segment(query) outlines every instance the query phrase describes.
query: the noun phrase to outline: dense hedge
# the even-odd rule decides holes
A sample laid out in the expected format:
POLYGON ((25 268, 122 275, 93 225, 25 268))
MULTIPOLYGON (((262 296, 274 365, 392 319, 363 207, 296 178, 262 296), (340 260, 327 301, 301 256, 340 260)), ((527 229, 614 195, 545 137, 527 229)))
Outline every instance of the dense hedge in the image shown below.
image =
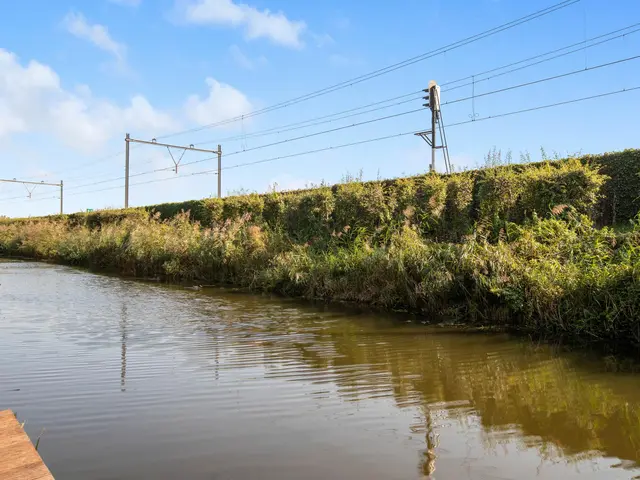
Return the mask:
MULTIPOLYGON (((163 219, 173 218, 180 212, 189 212, 190 218, 208 228, 249 214, 254 222, 263 222, 270 227, 282 229, 300 243, 325 241, 333 234, 348 231, 366 232, 382 238, 388 238, 389 233, 410 220, 424 237, 439 240, 457 241, 472 233, 495 236, 500 234, 505 222, 521 223, 535 214, 545 219, 552 211, 570 206, 591 217, 600 226, 627 223, 640 211, 640 150, 626 150, 602 155, 590 155, 575 159, 503 166, 447 175, 428 175, 373 182, 356 182, 291 192, 277 192, 169 203, 125 210, 106 210, 65 216, 72 224, 97 228, 106 223, 119 222, 126 218, 138 218, 151 214, 163 219)), ((30 221, 34 219, 6 220, 1 221, 30 221)))
POLYGON ((634 218, 640 209, 640 150, 634 149, 629 149, 621 152, 615 152, 597 156, 587 156, 582 159, 586 162, 596 162, 602 166, 601 172, 611 179, 604 184, 602 191, 602 200, 599 206, 600 222, 605 225, 613 225, 621 223, 625 223, 634 218))
POLYGON ((292 238, 303 243, 325 241, 333 234, 349 231, 367 232, 372 236, 384 238, 409 220, 417 226, 424 237, 438 240, 457 241, 473 233, 496 237, 503 229, 505 222, 521 223, 535 214, 544 219, 570 206, 601 224, 628 221, 637 214, 636 203, 640 178, 626 173, 636 168, 640 173, 640 152, 630 150, 619 153, 565 160, 504 166, 448 175, 427 175, 383 181, 346 183, 328 187, 292 192, 259 194, 157 205, 146 207, 147 212, 156 212, 163 219, 171 218, 181 211, 190 212, 190 218, 208 227, 248 215, 256 222, 263 222, 270 227, 283 229, 292 238))

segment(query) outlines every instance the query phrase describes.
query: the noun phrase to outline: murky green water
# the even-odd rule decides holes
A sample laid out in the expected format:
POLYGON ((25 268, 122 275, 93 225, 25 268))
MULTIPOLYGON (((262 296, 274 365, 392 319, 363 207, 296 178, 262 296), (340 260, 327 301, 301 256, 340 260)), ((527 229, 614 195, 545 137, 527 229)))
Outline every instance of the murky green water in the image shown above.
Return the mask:
POLYGON ((604 373, 601 364, 503 336, 453 333, 407 323, 405 318, 351 312, 222 291, 195 292, 95 275, 62 267, 30 263, 0 262, 0 409, 14 409, 33 440, 44 430, 39 451, 57 479, 407 479, 428 477, 440 479, 631 478, 640 474, 635 462, 640 458, 640 375, 604 373))

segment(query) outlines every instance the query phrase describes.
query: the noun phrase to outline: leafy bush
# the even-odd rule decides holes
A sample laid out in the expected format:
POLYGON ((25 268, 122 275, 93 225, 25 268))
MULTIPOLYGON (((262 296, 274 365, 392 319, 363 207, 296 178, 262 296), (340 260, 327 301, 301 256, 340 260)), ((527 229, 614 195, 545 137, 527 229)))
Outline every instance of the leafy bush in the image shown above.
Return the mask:
POLYGON ((335 208, 333 212, 333 226, 336 231, 341 231, 346 225, 353 229, 362 228, 373 234, 379 226, 391 219, 391 214, 382 183, 378 182, 365 183, 357 181, 338 185, 335 190, 335 208))
POLYGON ((334 212, 335 204, 335 199, 330 188, 322 187, 317 189, 287 195, 284 207, 284 223, 287 233, 294 239, 302 243, 322 239, 327 239, 330 233, 331 223, 331 217, 334 212))
POLYGON ((472 228, 471 221, 473 200, 474 184, 474 175, 467 173, 451 175, 447 180, 444 215, 444 219, 446 231, 442 233, 448 238, 453 240, 457 240, 470 233, 472 228))
POLYGON ((581 161, 602 165, 601 173, 609 178, 603 185, 601 201, 598 206, 598 219, 600 224, 609 225, 624 224, 633 219, 640 209, 640 178, 637 174, 640 170, 640 150, 627 149, 621 152, 606 153, 602 155, 587 155, 581 161))

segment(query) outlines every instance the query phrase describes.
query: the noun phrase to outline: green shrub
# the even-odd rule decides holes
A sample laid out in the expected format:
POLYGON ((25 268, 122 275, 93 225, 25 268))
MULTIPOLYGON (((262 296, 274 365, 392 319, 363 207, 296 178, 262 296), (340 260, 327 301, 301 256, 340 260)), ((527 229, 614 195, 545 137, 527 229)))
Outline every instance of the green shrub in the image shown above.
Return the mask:
POLYGON ((285 219, 285 215, 286 203, 289 196, 288 194, 283 194, 275 191, 264 195, 263 218, 266 224, 272 228, 280 228, 284 225, 285 219))
POLYGON ((224 220, 234 220, 242 217, 245 215, 250 215, 253 219, 258 219, 262 218, 262 214, 264 207, 264 201, 263 196, 254 193, 249 195, 228 197, 224 199, 222 216, 224 220))
POLYGON ((459 239, 471 232, 472 225, 471 218, 474 187, 474 176, 468 172, 447 177, 444 216, 443 235, 450 239, 455 240, 459 239))
POLYGON ((361 228, 372 234, 384 223, 390 221, 392 213, 381 182, 370 182, 366 183, 355 181, 337 186, 335 192, 335 207, 333 213, 333 226, 336 231, 340 231, 347 227, 355 230, 361 228))
POLYGON ((640 178, 637 174, 640 170, 640 150, 627 149, 621 152, 606 153, 602 155, 590 155, 583 157, 582 162, 602 165, 601 173, 609 178, 603 185, 601 201, 598 206, 599 218, 599 224, 607 225, 625 224, 634 218, 640 209, 640 178))
POLYGON ((551 163, 524 170, 523 175, 524 190, 522 194, 522 202, 519 208, 521 214, 513 220, 521 221, 525 218, 529 218, 534 211, 543 216, 549 216, 554 209, 564 206, 570 206, 582 213, 594 215, 594 208, 600 199, 600 189, 608 178, 599 173, 599 167, 586 163, 582 163, 578 160, 567 160, 569 161, 551 163))
POLYGON ((327 239, 330 233, 331 223, 331 217, 334 212, 335 204, 335 199, 330 188, 326 187, 322 187, 317 189, 305 191, 298 193, 291 193, 286 196, 285 209, 284 213, 286 232, 294 239, 300 242, 312 241, 322 239, 327 239))

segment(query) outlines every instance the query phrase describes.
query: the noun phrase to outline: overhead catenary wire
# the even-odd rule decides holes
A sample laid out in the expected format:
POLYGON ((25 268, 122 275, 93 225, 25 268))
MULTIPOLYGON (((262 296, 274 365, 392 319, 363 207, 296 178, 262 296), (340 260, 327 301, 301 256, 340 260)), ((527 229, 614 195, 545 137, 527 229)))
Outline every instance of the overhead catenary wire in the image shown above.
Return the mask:
MULTIPOLYGON (((465 80, 473 79, 473 82, 452 86, 448 88, 443 88, 443 92, 451 91, 512 73, 576 53, 631 35, 640 31, 640 22, 596 36, 571 44, 504 65, 453 80, 442 83, 441 86, 453 85, 465 80), (487 74, 494 73, 520 64, 520 67, 509 70, 484 78, 476 78, 487 74), (547 58, 542 58, 559 52, 563 53, 547 58), (543 59, 534 63, 522 64, 538 59, 543 59), (573 47, 580 47, 566 52, 562 52, 573 47), (596 40, 601 40, 595 43, 588 43, 596 40)), ((305 128, 340 119, 336 118, 322 122, 313 122, 323 120, 364 109, 414 95, 422 94, 422 89, 346 110, 280 126, 242 135, 237 135, 196 143, 195 145, 213 144, 259 137, 305 128)), ((79 169, 92 166, 115 157, 124 152, 120 151, 97 160, 74 168, 79 169)), ((148 159, 138 165, 151 163, 154 159, 148 159)), ((63 172, 59 171, 48 174, 47 176, 63 172)), ((79 177, 72 177, 68 180, 73 180, 79 177)), ((100 176, 109 175, 105 173, 100 176)))
MULTIPOLYGON (((443 91, 450 91, 480 82, 485 81, 537 65, 606 43, 639 32, 640 28, 630 30, 636 27, 640 26, 639 22, 602 34, 553 50, 484 71, 442 83, 442 86, 450 85, 473 78, 474 82, 443 89, 443 91), (571 48, 579 45, 579 48, 533 63, 525 65, 485 78, 477 79, 474 78, 480 76, 534 60, 571 48), (603 38, 605 39, 595 43, 587 44, 603 38), (605 38, 615 34, 620 34, 610 38, 605 38)), ((316 121, 363 109, 423 92, 420 90, 413 92, 357 107, 348 110, 309 119, 244 135, 238 135, 224 138, 214 141, 199 142, 198 144, 215 143, 237 140, 280 133, 308 127, 327 122, 311 123, 316 121), (301 127, 283 130, 297 125, 301 127)), ((96 164, 114 157, 123 153, 119 152, 76 168, 82 168, 96 164)), ((148 159, 137 165, 152 163, 154 159, 148 159)), ((109 175, 105 173, 98 176, 109 175)), ((77 176, 69 179, 74 180, 77 176)))
POLYGON ((414 101, 422 96, 422 90, 418 90, 409 93, 345 110, 338 112, 284 125, 279 126, 260 131, 242 135, 238 135, 219 139, 214 141, 210 140, 196 143, 196 145, 200 145, 226 142, 236 140, 241 140, 274 134, 278 134, 331 122, 341 119, 365 114, 381 110, 408 103, 414 101), (351 113, 359 110, 363 110, 367 108, 411 96, 416 97, 417 94, 419 97, 414 98, 357 113, 351 113))
POLYGON ((581 0, 565 0, 548 7, 482 32, 402 61, 330 86, 257 110, 206 125, 156 137, 157 138, 167 138, 195 132, 245 120, 275 110, 283 108, 331 93, 372 79, 450 51, 510 29, 578 3, 581 0))
MULTIPOLYGON (((271 128, 265 130, 247 134, 223 138, 215 141, 208 141, 195 143, 194 145, 204 145, 248 138, 254 138, 274 134, 279 134, 332 122, 343 119, 383 110, 414 101, 422 94, 422 89, 409 93, 374 102, 361 106, 311 119, 271 128), (408 96, 415 97, 407 100, 367 110, 363 109, 370 107, 385 104, 408 96), (359 110, 364 110, 361 112, 350 114, 359 110)), ((154 161, 154 157, 141 162, 137 162, 138 166, 150 163, 154 161)), ((110 175, 113 173, 107 172, 93 176, 95 177, 110 175)), ((76 177, 70 177, 69 180, 74 180, 80 178, 87 178, 84 176, 78 176, 76 177)), ((116 156, 111 155, 96 162, 116 156)), ((114 179, 100 182, 98 183, 105 183, 114 179)), ((155 171, 144 173, 153 173, 155 171)), ((117 177, 120 179, 125 177, 117 177)))
MULTIPOLYGON (((480 121, 483 121, 511 116, 529 112, 541 110, 590 100, 640 90, 640 85, 634 87, 626 88, 574 99, 542 105, 534 107, 482 117, 455 123, 449 124, 447 128, 455 127, 480 121)), ((355 142, 297 153, 283 156, 237 164, 231 166, 223 167, 223 170, 227 170, 269 162, 299 156, 358 145, 368 143, 394 138, 402 136, 413 135, 421 130, 413 130, 411 131, 355 142)), ((212 170, 199 173, 210 173, 215 171, 212 170)))
MULTIPOLYGON (((455 123, 449 124, 447 128, 452 128, 468 124, 495 119, 572 104, 581 102, 640 90, 640 86, 635 86, 574 99, 542 105, 468 120, 455 123)), ((388 135, 344 144, 316 149, 285 155, 278 156, 254 161, 246 162, 224 167, 223 170, 230 170, 285 159, 298 157, 333 150, 406 136, 416 134, 421 130, 413 130, 411 131, 388 135)), ((218 170, 206 170, 187 174, 179 175, 162 179, 158 179, 135 183, 131 186, 149 184, 174 180, 181 178, 190 177, 198 175, 216 174, 218 170)), ((81 195, 101 192, 121 188, 121 186, 116 186, 103 189, 72 193, 71 195, 81 195)), ((50 198, 40 198, 31 201, 37 201, 46 200, 50 198)))
MULTIPOLYGON (((235 151, 225 155, 225 158, 248 152, 312 137, 372 123, 422 111, 424 109, 417 109, 377 118, 365 121, 308 134, 254 147, 249 149, 235 151)), ((616 65, 621 63, 638 59, 640 55, 629 57, 584 69, 573 71, 558 75, 516 85, 478 95, 476 97, 486 96, 545 82, 597 69, 616 65)), ((206 158, 185 163, 183 166, 191 165, 205 162, 213 159, 213 157, 206 158)), ((450 101, 442 104, 444 105, 470 99, 471 97, 464 98, 450 101)))
MULTIPOLYGON (((454 86, 441 90, 444 91, 450 91, 458 89, 502 76, 531 67, 585 50, 639 32, 640 28, 638 28, 619 35, 594 43, 586 45, 581 42, 542 54, 489 70, 464 78, 443 83, 441 86, 449 85, 467 79, 472 78, 472 82, 454 86), (577 45, 582 45, 581 47, 570 51, 515 68, 486 77, 478 79, 477 77, 491 73, 542 57, 570 48, 577 45)), ((640 26, 640 22, 618 30, 597 36, 587 40, 589 41, 604 37, 635 27, 640 26)))
MULTIPOLYGON (((587 42, 603 38, 621 32, 626 32, 596 43, 585 45, 585 41, 575 43, 498 67, 454 80, 442 83, 441 86, 449 85, 472 78, 480 76, 544 57, 581 44, 580 48, 531 64, 486 78, 476 80, 472 83, 484 81, 546 62, 612 41, 639 32, 640 28, 630 31, 626 31, 639 26, 640 22, 599 35, 586 40, 587 42)), ((423 95, 422 89, 416 91, 342 111, 280 126, 248 134, 220 138, 216 140, 208 140, 196 144, 212 144, 268 135, 275 133, 282 133, 295 129, 283 130, 293 127, 305 128, 316 124, 303 125, 359 110, 415 95, 423 95)), ((448 91, 471 85, 471 82, 461 85, 442 90, 448 91)))
MULTIPOLYGON (((640 90, 640 86, 636 86, 634 87, 626 88, 585 97, 539 106, 498 114, 481 117, 475 119, 476 122, 483 121, 505 117, 519 114, 551 108, 599 98, 640 90)), ((474 122, 474 120, 460 122, 451 124, 447 127, 450 128, 474 122)))
MULTIPOLYGON (((376 118, 369 120, 322 131, 309 134, 255 147, 247 150, 241 150, 227 154, 224 158, 251 151, 269 147, 284 143, 295 141, 351 128, 406 115, 415 113, 422 112, 423 108, 419 108, 408 111, 376 118)), ((107 183, 114 181, 123 180, 124 176, 114 178, 81 185, 77 185, 67 189, 67 191, 90 186, 107 183)), ((161 172, 174 170, 174 167, 166 167, 130 175, 129 178, 147 175, 161 172)), ((218 157, 207 157, 202 159, 183 163, 181 167, 207 162, 217 158, 218 157)))
MULTIPOLYGON (((423 108, 416 109, 376 118, 368 120, 308 134, 262 145, 257 146, 249 149, 240 150, 227 154, 225 158, 257 150, 339 131, 394 118, 423 111, 423 108)), ((640 55, 637 55, 597 65, 590 67, 536 80, 515 85, 493 91, 475 95, 475 98, 496 94, 545 82, 602 68, 604 68, 630 61, 640 59, 640 55)), ((66 189, 67 191, 107 183, 124 179, 126 177, 121 176, 115 178, 74 186, 66 189)), ((166 167, 138 173, 130 175, 130 178, 148 175, 161 172, 173 170, 173 167, 166 167)), ((182 167, 198 164, 213 160, 218 157, 207 157, 182 164, 182 167)), ((471 99, 473 97, 466 97, 442 103, 444 105, 456 103, 471 99)))
POLYGON ((479 98, 486 96, 500 93, 549 81, 567 77, 574 75, 612 66, 635 60, 640 59, 640 55, 633 56, 593 66, 571 71, 556 75, 514 85, 491 91, 466 97, 456 99, 442 103, 442 105, 448 105, 479 98))

